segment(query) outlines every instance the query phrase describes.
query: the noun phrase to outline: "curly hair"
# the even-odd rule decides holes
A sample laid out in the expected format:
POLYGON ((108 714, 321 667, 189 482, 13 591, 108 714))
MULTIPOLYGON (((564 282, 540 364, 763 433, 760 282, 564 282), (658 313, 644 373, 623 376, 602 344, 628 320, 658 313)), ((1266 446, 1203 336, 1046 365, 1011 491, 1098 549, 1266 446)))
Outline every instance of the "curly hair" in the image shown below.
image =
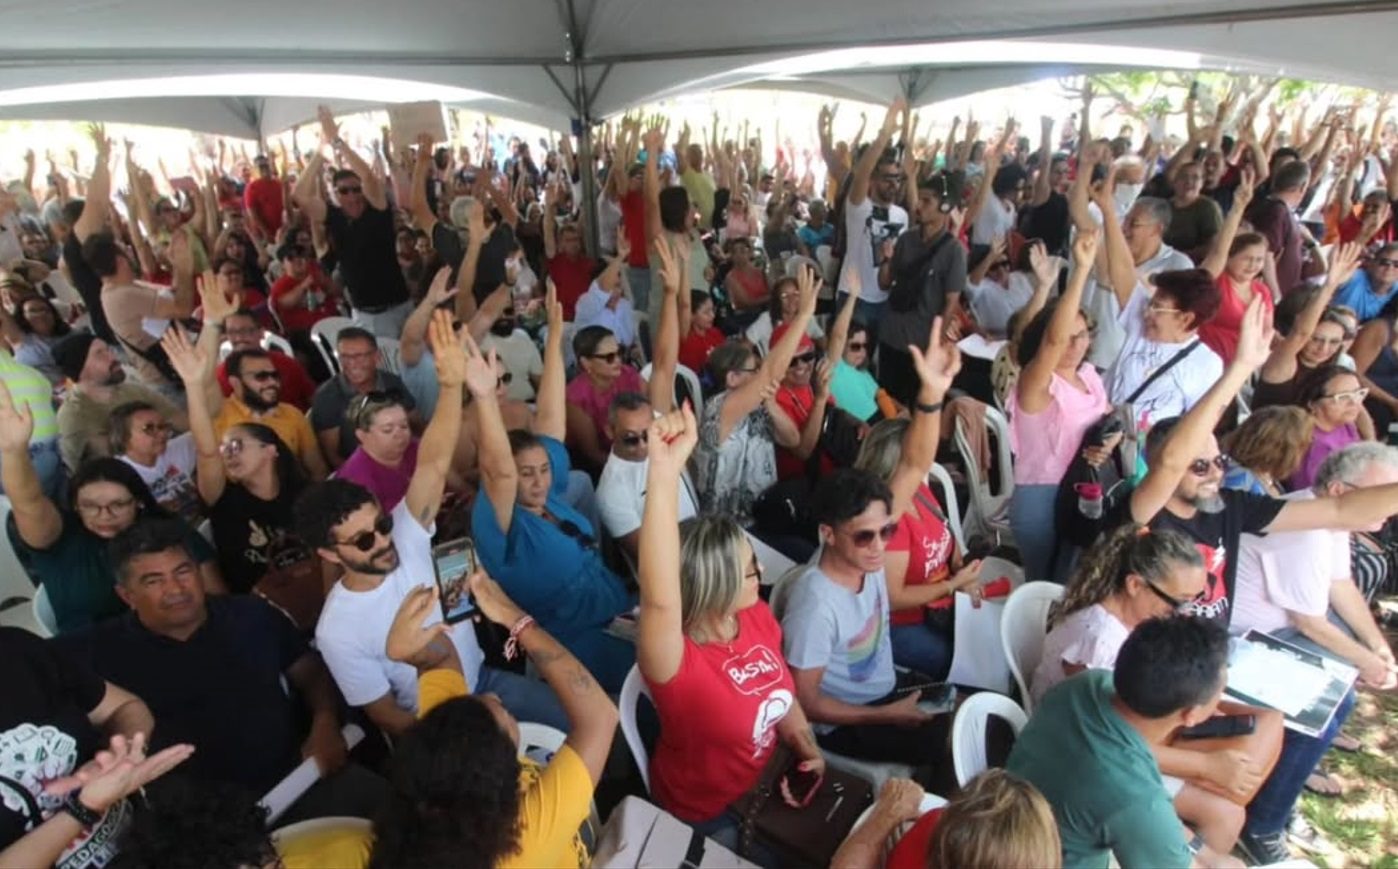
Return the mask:
POLYGON ((114 869, 203 869, 209 867, 262 866, 277 857, 266 827, 266 810, 258 804, 256 795, 230 783, 214 781, 196 781, 176 774, 148 786, 147 800, 134 802, 136 809, 131 823, 122 836, 119 856, 109 865, 114 869))
POLYGON ((1314 420, 1305 410, 1296 406, 1276 405, 1257 409, 1233 432, 1224 440, 1224 449, 1235 465, 1256 473, 1261 472, 1279 481, 1288 477, 1299 467, 1312 439, 1314 420))
POLYGON ((495 865, 518 848, 520 797, 520 765, 514 744, 482 701, 473 697, 459 697, 440 704, 410 728, 398 743, 391 762, 389 798, 374 823, 376 841, 369 869, 398 869, 406 866, 495 865))
POLYGON ((306 545, 315 548, 325 548, 333 545, 332 533, 334 528, 344 521, 349 515, 367 504, 375 503, 376 499, 370 491, 359 484, 345 480, 332 479, 310 485, 296 499, 293 514, 296 522, 295 533, 306 545))
POLYGON ((1144 526, 1128 523, 1099 539, 1087 552, 1067 585, 1063 599, 1050 610, 1050 628, 1069 615, 1098 603, 1123 590, 1128 576, 1134 574, 1152 582, 1162 582, 1175 566, 1203 567, 1202 556, 1196 547, 1182 534, 1167 530, 1153 531, 1144 526))

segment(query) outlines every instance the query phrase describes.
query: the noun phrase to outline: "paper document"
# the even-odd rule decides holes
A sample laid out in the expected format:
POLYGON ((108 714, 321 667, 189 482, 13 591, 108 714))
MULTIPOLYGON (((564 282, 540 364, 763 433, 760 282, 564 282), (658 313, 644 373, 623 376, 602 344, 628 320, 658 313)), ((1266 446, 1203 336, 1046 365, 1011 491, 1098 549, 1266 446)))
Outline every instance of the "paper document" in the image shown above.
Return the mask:
POLYGON ((449 143, 449 137, 446 110, 442 103, 437 101, 421 101, 406 103, 388 104, 386 108, 389 119, 390 130, 394 145, 398 149, 402 150, 414 145, 419 134, 426 133, 432 135, 434 143, 441 145, 449 143))
POLYGON ((1258 631, 1250 631, 1243 637, 1231 641, 1226 695, 1243 703, 1274 708, 1284 713, 1286 727, 1314 737, 1326 728, 1340 703, 1358 677, 1356 668, 1258 631))
POLYGON ((1001 347, 1008 343, 1004 340, 988 340, 978 333, 973 333, 960 340, 957 346, 965 355, 993 362, 1001 347))

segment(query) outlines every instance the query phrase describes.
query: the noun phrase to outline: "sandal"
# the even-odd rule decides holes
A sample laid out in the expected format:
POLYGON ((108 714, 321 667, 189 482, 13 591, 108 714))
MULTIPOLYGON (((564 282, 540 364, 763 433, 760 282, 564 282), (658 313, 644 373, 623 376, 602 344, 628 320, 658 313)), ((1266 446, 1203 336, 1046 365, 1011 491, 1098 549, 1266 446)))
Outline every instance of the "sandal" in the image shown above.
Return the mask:
POLYGON ((1336 736, 1332 742, 1331 747, 1343 752, 1352 753, 1363 751, 1364 747, 1361 741, 1345 732, 1341 731, 1336 736))
POLYGON ((1342 785, 1328 773, 1317 771, 1306 779, 1305 788, 1321 797, 1338 797, 1343 795, 1344 789, 1342 785))

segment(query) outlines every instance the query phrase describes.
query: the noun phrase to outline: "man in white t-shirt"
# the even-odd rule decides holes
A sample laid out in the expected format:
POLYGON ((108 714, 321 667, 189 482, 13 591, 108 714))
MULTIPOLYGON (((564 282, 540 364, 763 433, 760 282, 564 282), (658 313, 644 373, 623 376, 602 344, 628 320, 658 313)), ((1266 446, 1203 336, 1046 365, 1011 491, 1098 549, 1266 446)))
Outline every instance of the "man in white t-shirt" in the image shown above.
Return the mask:
POLYGON ((839 289, 842 296, 857 287, 861 297, 856 304, 855 319, 868 327, 875 341, 888 295, 878 281, 878 267, 886 257, 885 242, 893 241, 909 227, 909 217, 905 209, 897 204, 904 178, 896 156, 887 146, 898 125, 899 114, 907 108, 901 99, 890 105, 878 136, 865 150, 852 170, 849 190, 844 206, 846 251, 839 279, 839 289))
POLYGON ((198 517, 205 512, 194 481, 197 455, 192 435, 187 433, 172 436, 173 427, 155 406, 147 402, 133 401, 114 407, 110 417, 111 453, 136 470, 158 504, 175 515, 187 518, 198 517))
MULTIPOLYGON (((437 407, 419 443, 418 462, 403 500, 386 515, 373 494, 356 483, 335 479, 312 485, 296 499, 296 534, 324 560, 342 568, 343 573, 327 595, 316 629, 317 646, 348 704, 363 708, 371 721, 389 736, 400 734, 417 721, 417 674, 413 667, 388 658, 385 647, 388 631, 403 599, 415 588, 435 581, 432 536, 461 422, 462 388, 467 362, 463 347, 452 338, 449 315, 439 311, 432 327, 434 357, 440 389, 437 407)), ((566 730, 568 722, 554 694, 542 683, 486 666, 470 619, 462 619, 448 633, 471 693, 495 693, 517 719, 542 723, 566 730)))
POLYGON ((511 306, 492 325, 489 332, 480 343, 481 351, 487 353, 494 348, 510 377, 507 385, 507 396, 510 400, 528 402, 533 400, 543 369, 539 348, 525 331, 516 327, 515 311, 511 306))
MULTIPOLYGON (((607 435, 612 439, 612 448, 598 482, 596 497, 599 512, 607 533, 621 545, 633 559, 637 558, 648 471, 648 431, 654 417, 651 401, 638 393, 630 392, 616 395, 609 409, 607 435)), ((682 521, 697 515, 697 499, 686 473, 681 479, 678 519, 682 521)))
MULTIPOLYGON (((1391 687, 1397 680, 1394 655, 1352 577, 1349 532, 1323 529, 1268 534, 1264 536, 1242 535, 1230 632, 1240 635, 1253 628, 1352 664, 1359 669, 1361 681, 1375 687, 1391 687)), ((1293 501, 1336 496, 1348 490, 1398 482, 1398 448, 1362 441, 1332 453, 1321 466, 1314 489, 1292 492, 1283 498, 1293 501)))

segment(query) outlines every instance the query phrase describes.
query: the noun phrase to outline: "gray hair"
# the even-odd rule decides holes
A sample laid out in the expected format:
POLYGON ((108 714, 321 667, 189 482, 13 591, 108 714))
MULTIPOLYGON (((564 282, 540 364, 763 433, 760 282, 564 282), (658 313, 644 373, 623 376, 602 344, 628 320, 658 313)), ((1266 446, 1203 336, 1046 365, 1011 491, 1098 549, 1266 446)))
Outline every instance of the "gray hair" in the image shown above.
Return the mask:
POLYGON ((1317 489, 1323 489, 1336 482, 1353 485, 1369 466, 1376 464, 1398 469, 1398 449, 1381 443, 1364 441, 1348 445, 1332 453, 1323 460, 1317 472, 1315 484, 1317 489))
POLYGON ((902 454, 902 444, 910 425, 910 420, 899 418, 883 420, 871 427, 863 440, 853 466, 857 469, 868 472, 887 483, 891 481, 902 454))
POLYGON ((1136 199, 1132 206, 1132 210, 1140 209, 1148 217, 1156 221, 1160 224, 1162 232, 1167 231, 1171 223, 1172 209, 1170 204, 1166 199, 1150 196, 1141 196, 1136 199))
POLYGON ((744 535, 740 525, 729 515, 705 515, 681 523, 681 552, 680 579, 682 626, 687 631, 707 619, 732 613, 736 607, 747 570, 741 559, 744 535))

